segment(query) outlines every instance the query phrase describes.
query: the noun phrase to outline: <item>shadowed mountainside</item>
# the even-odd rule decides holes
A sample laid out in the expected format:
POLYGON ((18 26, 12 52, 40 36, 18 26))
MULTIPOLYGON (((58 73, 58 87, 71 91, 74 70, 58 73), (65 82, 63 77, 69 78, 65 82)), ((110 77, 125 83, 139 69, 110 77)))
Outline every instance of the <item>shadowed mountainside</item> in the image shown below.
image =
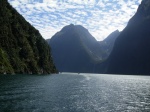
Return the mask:
POLYGON ((119 31, 115 31, 109 36, 113 38, 103 41, 100 42, 95 39, 88 31, 87 29, 80 25, 75 25, 71 24, 67 26, 66 26, 60 31, 55 34, 51 39, 47 40, 52 49, 52 55, 56 66, 60 72, 81 72, 88 73, 86 72, 92 73, 90 72, 95 72, 95 66, 99 63, 103 61, 107 58, 110 53, 113 46, 114 41, 119 34, 119 31))
POLYGON ((130 20, 127 26, 122 32, 116 40, 113 51, 112 52, 108 60, 109 62, 107 73, 112 74, 137 74, 141 75, 141 74, 145 75, 149 75, 150 73, 150 1, 148 0, 143 0, 136 13, 130 20))

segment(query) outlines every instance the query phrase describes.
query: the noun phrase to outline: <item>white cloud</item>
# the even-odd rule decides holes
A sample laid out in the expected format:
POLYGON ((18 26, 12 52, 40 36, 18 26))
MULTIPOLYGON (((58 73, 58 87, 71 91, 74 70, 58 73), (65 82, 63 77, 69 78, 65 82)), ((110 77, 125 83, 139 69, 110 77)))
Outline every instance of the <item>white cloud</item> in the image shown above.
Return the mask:
POLYGON ((12 5, 14 7, 18 10, 18 12, 22 14, 34 27, 38 29, 44 38, 46 39, 50 38, 63 27, 71 23, 75 24, 79 24, 82 25, 87 28, 96 39, 101 40, 105 38, 112 32, 115 30, 123 30, 129 20, 135 13, 138 7, 138 6, 141 2, 141 0, 110 0, 59 0, 43 0, 42 4, 39 0, 8 0, 12 5))

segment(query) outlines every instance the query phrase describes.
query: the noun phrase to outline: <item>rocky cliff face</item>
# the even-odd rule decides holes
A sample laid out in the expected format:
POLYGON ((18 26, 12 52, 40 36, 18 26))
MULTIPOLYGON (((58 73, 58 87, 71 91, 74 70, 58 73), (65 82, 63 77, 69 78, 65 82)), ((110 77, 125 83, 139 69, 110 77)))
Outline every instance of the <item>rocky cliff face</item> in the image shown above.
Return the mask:
POLYGON ((148 0, 143 0, 136 13, 131 19, 129 22, 127 26, 122 32, 116 40, 113 51, 112 52, 108 60, 109 60, 109 66, 107 72, 107 73, 118 74, 137 74, 141 75, 141 74, 145 75, 149 75, 150 73, 150 31, 150 1, 148 0))
POLYGON ((0 74, 7 73, 11 74, 14 73, 28 73, 37 74, 48 73, 52 73, 56 72, 56 69, 54 65, 51 57, 50 50, 49 46, 45 40, 43 39, 38 30, 37 30, 26 21, 6 0, 1 0, 0 3, 0 74))

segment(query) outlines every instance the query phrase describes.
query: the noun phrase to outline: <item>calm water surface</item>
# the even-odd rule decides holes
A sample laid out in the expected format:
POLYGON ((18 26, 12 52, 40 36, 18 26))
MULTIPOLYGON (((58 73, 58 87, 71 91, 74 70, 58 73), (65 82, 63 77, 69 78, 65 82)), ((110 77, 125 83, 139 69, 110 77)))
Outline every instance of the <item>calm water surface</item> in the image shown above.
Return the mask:
POLYGON ((123 76, 113 75, 91 74, 72 74, 66 73, 64 74, 52 75, 42 76, 24 75, 4 76, 0 76, 0 112, 150 112, 150 76, 123 76))

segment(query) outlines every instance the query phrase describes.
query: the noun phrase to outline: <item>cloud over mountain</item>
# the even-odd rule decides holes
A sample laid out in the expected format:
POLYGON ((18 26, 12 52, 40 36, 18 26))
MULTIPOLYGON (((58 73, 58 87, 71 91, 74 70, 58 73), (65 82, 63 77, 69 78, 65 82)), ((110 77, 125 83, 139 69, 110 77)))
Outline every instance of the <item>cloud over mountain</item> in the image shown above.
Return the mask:
POLYGON ((141 0, 131 0, 133 1, 127 0, 76 0, 8 0, 12 6, 16 8, 26 19, 28 21, 40 31, 44 38, 49 38, 51 37, 64 26, 70 24, 70 23, 83 25, 85 27, 90 31, 93 36, 100 40, 104 39, 109 34, 115 30, 117 29, 122 30, 127 24, 127 22, 135 13, 139 4, 140 4, 141 0))

